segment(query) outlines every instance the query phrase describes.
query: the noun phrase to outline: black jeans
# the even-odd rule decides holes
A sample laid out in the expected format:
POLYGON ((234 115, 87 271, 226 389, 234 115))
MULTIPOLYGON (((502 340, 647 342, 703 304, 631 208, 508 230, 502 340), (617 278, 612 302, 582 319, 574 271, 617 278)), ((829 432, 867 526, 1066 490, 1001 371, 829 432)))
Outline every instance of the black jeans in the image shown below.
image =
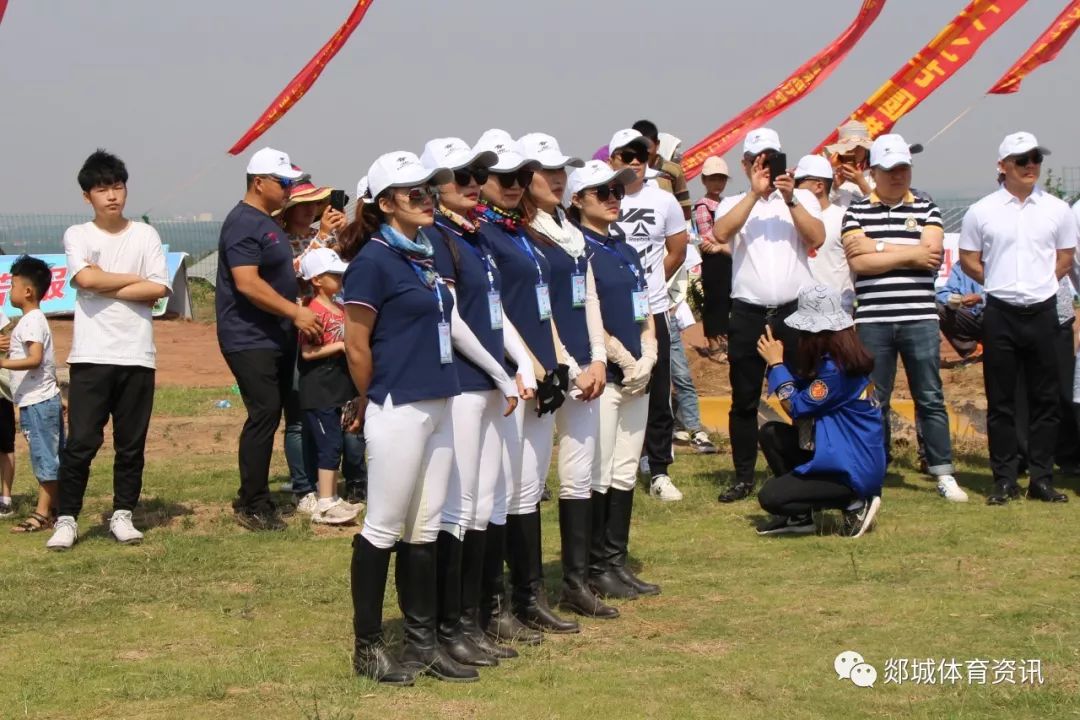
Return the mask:
POLYGON ((734 300, 732 304, 728 354, 732 398, 729 416, 730 437, 736 482, 753 482, 758 448, 758 411, 766 368, 766 364, 757 351, 757 344, 768 322, 774 337, 784 343, 785 363, 792 365, 797 351, 798 333, 782 321, 796 310, 796 302, 791 302, 776 308, 768 308, 734 300))
MULTIPOLYGON (((1065 324, 1059 324, 1054 341, 1055 347, 1055 359, 1058 375, 1059 405, 1060 421, 1054 459, 1058 465, 1074 465, 1080 457, 1080 439, 1077 422, 1077 406, 1072 399, 1073 377, 1075 365, 1073 330, 1074 321, 1070 320, 1065 324)), ((1026 386, 1020 375, 1017 380, 1015 417, 1019 454, 1023 462, 1027 462, 1029 441, 1028 434, 1029 413, 1026 386)))
POLYGON ((282 419, 283 404, 291 391, 295 358, 295 347, 283 350, 252 350, 227 353, 224 357, 235 378, 248 415, 240 435, 238 451, 240 480, 237 508, 252 512, 266 509, 272 506, 269 488, 269 472, 276 432, 282 419))
POLYGON ((798 448, 798 432, 794 426, 779 422, 768 422, 760 430, 761 449, 774 476, 763 485, 758 494, 758 499, 762 508, 771 514, 790 517, 806 514, 814 510, 831 509, 845 509, 859 497, 846 482, 844 475, 825 473, 806 475, 796 475, 791 471, 812 458, 814 453, 798 448))
POLYGON ((667 474, 669 465, 673 462, 672 447, 674 428, 674 418, 671 403, 671 345, 667 314, 665 312, 653 315, 658 352, 657 360, 651 379, 648 415, 644 447, 649 462, 651 476, 667 474))
POLYGON ((954 309, 945 305, 937 304, 940 329, 942 333, 953 348, 962 358, 966 358, 974 352, 978 344, 983 338, 983 317, 981 313, 977 315, 972 313, 970 309, 964 308, 954 309))
POLYGON ((704 303, 701 313, 705 337, 728 336, 732 300, 731 296, 732 284, 732 259, 730 255, 722 253, 707 253, 702 255, 701 274, 701 285, 704 303))
POLYGON ((155 370, 147 367, 77 363, 71 365, 68 417, 69 432, 60 456, 58 514, 78 517, 82 509, 92 462, 104 440, 104 428, 111 416, 113 425, 114 462, 113 467, 113 509, 132 511, 137 506, 141 492, 145 444, 154 398, 155 370))
POLYGON ((1024 308, 1010 305, 990 295, 984 315, 984 382, 988 404, 987 418, 990 464, 996 485, 1016 484, 1018 472, 1017 401, 1017 380, 1022 377, 1029 409, 1027 422, 1029 474, 1032 482, 1047 482, 1051 480, 1059 420, 1059 385, 1055 346, 1058 330, 1055 298, 1024 308))

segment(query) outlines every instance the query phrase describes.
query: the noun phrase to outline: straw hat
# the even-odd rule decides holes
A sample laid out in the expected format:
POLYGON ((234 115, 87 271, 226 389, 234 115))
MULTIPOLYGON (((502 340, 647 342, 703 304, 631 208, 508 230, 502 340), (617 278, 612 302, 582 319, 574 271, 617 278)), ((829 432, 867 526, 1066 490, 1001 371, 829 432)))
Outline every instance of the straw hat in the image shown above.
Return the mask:
MULTIPOLYGON (((309 174, 303 173, 291 187, 289 199, 285 207, 274 216, 282 213, 301 203, 320 202, 328 199, 333 189, 329 187, 319 187, 313 184, 309 174)), ((292 166, 296 170, 300 170, 297 166, 292 166)))
POLYGON ((863 122, 852 120, 845 123, 838 128, 838 143, 826 146, 825 150, 831 154, 847 154, 857 147, 861 147, 870 150, 872 143, 867 126, 863 122))

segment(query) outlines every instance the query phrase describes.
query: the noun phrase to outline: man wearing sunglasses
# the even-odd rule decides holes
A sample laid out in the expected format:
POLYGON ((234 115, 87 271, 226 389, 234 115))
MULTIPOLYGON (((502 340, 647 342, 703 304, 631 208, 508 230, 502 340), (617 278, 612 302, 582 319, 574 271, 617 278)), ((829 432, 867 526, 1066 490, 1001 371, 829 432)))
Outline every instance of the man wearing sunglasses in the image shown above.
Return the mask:
POLYGON ((238 522, 250 530, 283 530, 285 526, 269 495, 269 470, 275 434, 281 420, 283 402, 292 386, 297 347, 297 330, 315 338, 321 331, 320 322, 311 310, 297 303, 297 286, 290 243, 272 215, 286 206, 292 184, 303 174, 293 166, 287 153, 265 147, 254 154, 247 165, 247 191, 242 201, 229 213, 221 228, 216 293, 216 313, 219 347, 238 385, 248 416, 239 439, 240 488, 234 505, 238 522))
POLYGON ((970 207, 963 220, 959 244, 961 265, 972 279, 984 285, 987 297, 983 320, 984 344, 984 380, 988 404, 987 416, 990 463, 995 485, 987 504, 1000 505, 1019 496, 1016 409, 1017 377, 1025 384, 1030 407, 1028 418, 1028 497, 1048 502, 1066 502, 1067 496, 1052 487, 1054 454, 1060 419, 1058 396, 1059 381, 1054 342, 1058 324, 1056 299, 1060 280, 1072 270, 1079 232, 1077 220, 1067 204, 1038 187, 1042 161, 1049 153, 1030 132, 1017 132, 1006 137, 999 147, 998 164, 1003 180, 1001 188, 970 207))
POLYGON ((637 130, 625 129, 616 132, 609 144, 610 164, 617 171, 627 167, 634 171, 635 179, 626 185, 618 220, 609 227, 610 234, 626 241, 638 254, 646 274, 650 308, 654 320, 658 352, 657 364, 653 370, 645 444, 651 478, 650 495, 663 501, 679 501, 683 496, 668 476, 668 467, 673 461, 672 448, 674 420, 671 404, 671 350, 667 313, 670 305, 666 283, 685 262, 687 245, 686 220, 675 196, 654 185, 645 185, 645 172, 648 166, 649 150, 645 138, 637 130))

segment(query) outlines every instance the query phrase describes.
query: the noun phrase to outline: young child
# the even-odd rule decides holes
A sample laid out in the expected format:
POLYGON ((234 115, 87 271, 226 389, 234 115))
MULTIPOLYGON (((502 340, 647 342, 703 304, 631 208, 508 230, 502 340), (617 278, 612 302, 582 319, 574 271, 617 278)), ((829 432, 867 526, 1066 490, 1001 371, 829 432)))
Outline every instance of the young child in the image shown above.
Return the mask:
MULTIPOLYGON (((10 396, 10 371, 0 378, 0 517, 7 517, 13 514, 12 497, 15 468, 14 452, 15 428, 14 406, 10 396)), ((0 310, 0 358, 7 353, 10 345, 11 322, 4 313, 0 310)))
POLYGON ((144 536, 132 525, 132 515, 141 494, 145 442, 153 403, 156 360, 151 313, 152 304, 172 291, 165 256, 158 233, 149 225, 127 219, 123 214, 127 196, 128 173, 122 160, 100 149, 88 158, 77 176, 85 200, 94 209, 93 221, 70 227, 63 236, 69 276, 77 292, 72 347, 70 352, 69 437, 62 451, 58 483, 58 517, 47 547, 54 550, 70 549, 78 538, 77 518, 81 510, 92 461, 103 442, 103 429, 112 416, 115 456, 113 467, 113 513, 110 520, 110 533, 121 543, 138 543, 144 536))
POLYGON ((51 270, 43 260, 23 255, 12 266, 11 304, 23 313, 12 335, 8 358, 0 360, 0 368, 11 370, 13 401, 20 409, 20 423, 29 443, 31 466, 39 485, 36 509, 20 524, 12 528, 12 532, 27 533, 39 531, 50 527, 54 516, 60 448, 64 445, 64 428, 62 402, 57 382, 52 337, 48 323, 39 305, 51 286, 52 277, 51 270))
POLYGON ((357 394, 350 375, 345 355, 344 336, 344 308, 333 299, 341 291, 341 277, 347 266, 334 251, 327 248, 316 248, 305 253, 301 261, 302 277, 311 283, 314 293, 307 306, 321 319, 323 332, 314 342, 301 335, 301 359, 299 365, 299 398, 306 428, 316 447, 318 473, 317 500, 312 492, 300 500, 298 510, 311 513, 312 522, 335 525, 353 522, 361 507, 346 502, 336 495, 338 476, 343 451, 344 435, 341 425, 342 407, 357 394))

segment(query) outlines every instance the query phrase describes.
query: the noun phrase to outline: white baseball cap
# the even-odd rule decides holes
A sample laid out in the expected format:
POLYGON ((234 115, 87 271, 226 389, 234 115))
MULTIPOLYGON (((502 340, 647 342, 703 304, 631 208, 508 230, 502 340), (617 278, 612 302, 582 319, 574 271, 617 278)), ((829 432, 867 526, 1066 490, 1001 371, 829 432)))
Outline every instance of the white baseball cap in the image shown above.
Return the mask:
POLYGON ((521 151, 528 159, 538 161, 542 168, 550 170, 561 169, 566 167, 581 168, 585 162, 580 158, 564 155, 561 150, 557 141, 553 136, 542 133, 529 133, 518 139, 521 151))
POLYGON ((306 280, 310 280, 315 277, 326 273, 343 274, 348 266, 335 251, 329 248, 322 247, 309 250, 302 255, 300 266, 301 276, 306 280))
POLYGON ((481 136, 473 147, 473 151, 491 151, 497 156, 497 162, 489 168, 493 172, 500 173, 511 172, 528 165, 538 167, 538 163, 525 157, 521 150, 520 146, 506 131, 499 129, 490 129, 481 136))
POLYGON ((723 158, 716 156, 709 156, 703 164, 701 172, 702 176, 708 176, 721 175, 730 176, 728 165, 723 158))
POLYGON ((252 154, 245 172, 249 175, 272 175, 287 179, 297 179, 303 175, 302 171, 294 168, 287 153, 269 147, 265 147, 252 154))
POLYGON ((773 130, 769 128, 759 128, 748 133, 744 141, 743 152, 746 154, 757 155, 767 150, 782 151, 779 135, 773 130))
POLYGON ((1037 139, 1033 134, 1026 132, 1016 132, 1005 137, 999 148, 999 161, 1003 160, 1011 156, 1024 154, 1032 150, 1037 150, 1044 155, 1052 154, 1048 149, 1039 145, 1037 139))
POLYGON ((570 194, 574 195, 586 189, 607 184, 613 181, 626 185, 636 180, 636 173, 630 168, 625 167, 617 171, 605 162, 597 160, 590 160, 581 167, 573 171, 568 177, 567 188, 570 194))
POLYGON ((636 141, 643 146, 647 146, 647 142, 644 137, 639 131, 632 129, 623 129, 616 132, 611 139, 608 146, 609 155, 613 154, 618 150, 636 141))
POLYGON ((900 134, 881 134, 874 141, 870 150, 869 163, 871 167, 878 167, 888 170, 900 165, 912 165, 912 155, 911 148, 900 134))
POLYGON ((800 159, 794 173, 794 180, 797 181, 804 178, 809 178, 832 179, 834 175, 833 169, 831 163, 821 155, 806 155, 800 159))
POLYGON ((429 182, 435 184, 443 184, 453 180, 453 172, 447 168, 426 168, 415 154, 407 151, 395 151, 381 156, 373 163, 367 174, 368 186, 367 190, 371 198, 377 198, 386 188, 418 186, 429 182))
POLYGON ((494 152, 471 149, 468 144, 459 138, 450 137, 433 139, 426 144, 420 158, 422 164, 429 169, 444 168, 457 169, 477 165, 485 167, 490 167, 496 164, 499 156, 494 152))

